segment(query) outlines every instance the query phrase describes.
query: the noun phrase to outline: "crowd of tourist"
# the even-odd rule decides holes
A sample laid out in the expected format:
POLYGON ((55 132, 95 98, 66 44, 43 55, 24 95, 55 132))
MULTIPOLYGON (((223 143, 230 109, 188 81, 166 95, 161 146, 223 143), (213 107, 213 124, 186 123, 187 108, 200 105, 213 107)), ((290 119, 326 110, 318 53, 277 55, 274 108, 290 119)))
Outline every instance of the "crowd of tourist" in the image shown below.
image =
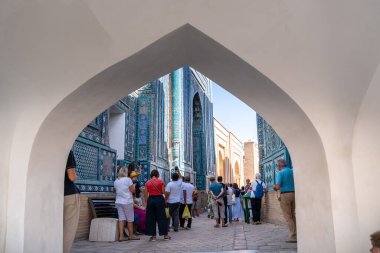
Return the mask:
MULTIPOLYGON (((165 186, 157 170, 151 170, 150 179, 145 183, 144 198, 146 202, 145 206, 142 196, 141 186, 137 178, 141 173, 141 165, 135 172, 134 164, 130 164, 128 168, 122 167, 118 171, 118 176, 114 183, 116 194, 115 205, 117 209, 118 215, 119 241, 134 240, 141 240, 137 235, 145 234, 150 236, 150 241, 156 241, 157 233, 157 224, 159 234, 165 240, 170 240, 169 232, 171 227, 175 233, 180 229, 191 229, 192 218, 199 215, 199 198, 197 189, 190 181, 190 177, 183 177, 177 166, 171 177, 172 181, 165 186), (128 235, 124 232, 127 224, 128 235)), ((261 224, 261 204, 263 196, 267 191, 267 187, 261 179, 261 174, 256 172, 255 179, 251 184, 250 179, 246 179, 246 185, 240 188, 236 183, 232 184, 223 183, 223 178, 219 175, 216 182, 214 177, 210 177, 210 184, 208 193, 209 207, 209 218, 216 219, 215 227, 227 227, 229 223, 245 219, 245 213, 250 219, 252 224, 257 225, 261 224), (250 207, 243 205, 243 198, 250 198, 250 207)), ((74 154, 70 151, 65 170, 64 197, 64 215, 63 252, 69 252, 73 243, 79 217, 79 191, 73 182, 78 178, 75 171, 76 165, 74 154)), ((284 158, 277 161, 278 172, 273 190, 280 191, 279 199, 282 212, 290 231, 290 239, 286 242, 297 242, 295 207, 295 192, 293 170, 288 167, 284 158)), ((372 247, 369 252, 380 253, 380 230, 370 235, 372 247)))
POLYGON ((256 179, 252 184, 248 178, 246 181, 246 185, 240 189, 237 183, 232 184, 228 183, 223 183, 223 177, 219 176, 216 182, 214 177, 210 177, 209 198, 209 218, 215 218, 216 222, 215 227, 227 227, 228 223, 235 222, 245 219, 245 211, 251 220, 251 223, 256 225, 261 224, 260 216, 261 210, 261 201, 267 189, 265 183, 261 181, 261 174, 257 172, 256 179), (246 208, 244 205, 243 197, 250 198, 250 203, 246 208))
POLYGON ((170 240, 169 232, 171 227, 175 233, 182 229, 191 229, 192 219, 193 216, 199 216, 198 207, 198 192, 196 188, 190 181, 190 177, 183 177, 177 166, 171 176, 171 181, 165 187, 165 182, 161 179, 158 170, 152 170, 150 174, 150 178, 145 184, 145 190, 141 192, 141 186, 137 179, 141 172, 141 165, 135 171, 134 164, 130 164, 127 168, 121 167, 118 172, 118 176, 114 184, 116 195, 115 205, 118 211, 119 235, 119 241, 132 240, 141 240, 137 235, 144 234, 151 236, 149 240, 153 242, 157 240, 157 225, 159 236, 163 236, 163 240, 170 240), (127 224, 128 234, 126 238, 125 228, 125 224, 127 224), (141 197, 143 192, 144 198, 141 197), (144 207, 144 199, 146 203, 144 207))

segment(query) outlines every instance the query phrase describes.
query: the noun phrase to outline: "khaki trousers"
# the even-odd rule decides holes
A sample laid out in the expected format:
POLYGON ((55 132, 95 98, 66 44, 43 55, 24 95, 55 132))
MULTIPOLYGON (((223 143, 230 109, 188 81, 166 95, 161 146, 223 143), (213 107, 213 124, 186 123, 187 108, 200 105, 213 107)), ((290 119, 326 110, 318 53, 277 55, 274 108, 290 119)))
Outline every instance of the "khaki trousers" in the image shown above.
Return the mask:
POLYGON ((295 193, 293 192, 291 193, 287 193, 281 194, 281 198, 280 205, 285 219, 288 225, 291 235, 291 239, 297 239, 296 223, 295 206, 295 193))
POLYGON ((78 194, 74 194, 70 195, 64 196, 64 206, 63 229, 63 253, 69 253, 70 251, 75 238, 76 231, 78 226, 80 206, 80 195, 78 194))

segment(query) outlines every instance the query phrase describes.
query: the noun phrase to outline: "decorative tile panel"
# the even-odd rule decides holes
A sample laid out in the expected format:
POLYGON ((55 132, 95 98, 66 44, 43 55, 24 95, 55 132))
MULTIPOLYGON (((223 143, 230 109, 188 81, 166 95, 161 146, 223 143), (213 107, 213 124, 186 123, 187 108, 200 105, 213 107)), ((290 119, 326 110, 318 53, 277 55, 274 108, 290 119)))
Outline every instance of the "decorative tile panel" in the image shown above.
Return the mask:
POLYGON ((98 148, 78 141, 76 141, 73 147, 73 151, 76 159, 77 166, 76 170, 80 180, 89 180, 87 179, 96 180, 98 179, 98 148))
POLYGON ((291 168, 291 159, 288 151, 286 147, 283 142, 270 125, 257 113, 257 124, 258 138, 259 158, 260 162, 259 166, 264 182, 268 185, 268 189, 272 190, 275 183, 277 170, 277 159, 285 159, 291 168))

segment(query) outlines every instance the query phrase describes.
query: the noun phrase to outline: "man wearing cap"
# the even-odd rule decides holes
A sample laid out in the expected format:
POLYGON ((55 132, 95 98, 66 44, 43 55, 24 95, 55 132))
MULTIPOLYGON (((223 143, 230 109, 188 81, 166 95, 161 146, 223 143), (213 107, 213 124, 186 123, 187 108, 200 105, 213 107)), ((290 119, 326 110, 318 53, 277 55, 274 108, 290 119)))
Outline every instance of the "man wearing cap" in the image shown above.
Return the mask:
POLYGON ((135 186, 135 197, 137 201, 139 206, 142 206, 141 189, 141 185, 137 178, 140 173, 138 173, 134 171, 133 170, 130 174, 130 178, 132 179, 132 182, 135 186))
POLYGON ((280 204, 284 217, 287 222, 291 234, 290 239, 287 242, 297 243, 296 219, 295 212, 295 189, 294 184, 293 169, 288 168, 285 159, 279 159, 277 162, 279 172, 277 173, 276 182, 274 186, 274 190, 281 190, 280 204))

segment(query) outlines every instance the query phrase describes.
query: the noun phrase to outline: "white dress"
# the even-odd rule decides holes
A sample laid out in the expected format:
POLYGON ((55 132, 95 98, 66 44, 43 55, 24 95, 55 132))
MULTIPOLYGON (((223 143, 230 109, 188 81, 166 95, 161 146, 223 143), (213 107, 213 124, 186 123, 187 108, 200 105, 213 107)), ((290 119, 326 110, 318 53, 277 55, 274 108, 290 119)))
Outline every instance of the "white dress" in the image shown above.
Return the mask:
POLYGON ((244 213, 243 209, 241 205, 240 196, 240 190, 238 190, 239 192, 237 195, 235 190, 234 189, 235 195, 235 203, 236 204, 232 205, 232 218, 235 219, 237 218, 242 219, 244 218, 244 213))

